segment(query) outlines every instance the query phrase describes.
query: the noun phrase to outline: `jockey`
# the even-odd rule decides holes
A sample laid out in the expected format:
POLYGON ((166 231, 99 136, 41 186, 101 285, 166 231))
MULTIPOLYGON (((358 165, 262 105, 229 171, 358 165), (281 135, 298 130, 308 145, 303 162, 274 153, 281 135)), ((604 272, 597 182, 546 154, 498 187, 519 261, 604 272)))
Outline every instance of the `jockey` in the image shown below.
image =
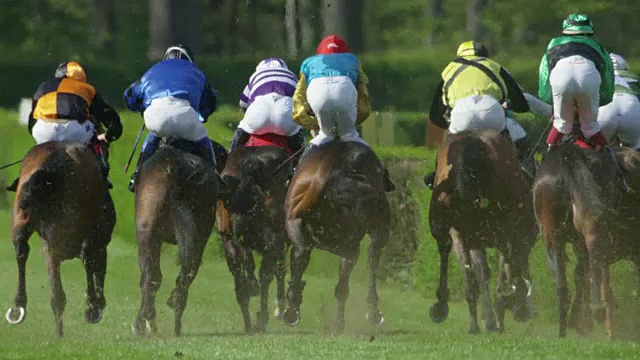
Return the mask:
POLYGON ((546 139, 549 149, 555 148, 563 138, 565 134, 570 134, 573 128, 576 111, 582 133, 595 146, 606 146, 608 142, 597 121, 599 107, 611 103, 614 89, 614 78, 613 65, 606 49, 593 38, 593 25, 591 21, 586 15, 578 14, 571 14, 563 21, 563 35, 552 39, 548 45, 540 65, 539 74, 539 97, 544 101, 553 105, 554 114, 553 121, 553 126, 546 139))
MULTIPOLYGON (((526 167, 528 172, 535 172, 535 166, 526 132, 511 116, 512 111, 522 113, 530 111, 529 103, 522 90, 506 69, 493 60, 489 59, 489 53, 485 45, 474 41, 468 41, 463 43, 458 47, 456 59, 448 64, 442 73, 442 79, 437 86, 436 92, 432 101, 429 117, 433 124, 454 134, 465 130, 478 129, 494 129, 501 132, 507 132, 516 147, 520 162, 526 167)), ((431 188, 435 179, 435 171, 424 177, 428 187, 431 188)), ((534 98, 530 96, 533 104, 537 105, 534 98)))
POLYGON ((134 192, 136 179, 141 165, 154 154, 159 145, 161 137, 173 137, 194 142, 201 157, 215 167, 216 161, 213 145, 203 124, 216 109, 217 104, 215 91, 207 82, 206 76, 194 63, 194 57, 190 50, 182 45, 168 47, 162 60, 154 65, 137 81, 132 84, 125 90, 124 95, 129 110, 142 112, 145 124, 150 132, 144 141, 138 162, 129 184, 129 191, 134 192))
POLYGON ((603 132, 609 141, 614 135, 618 135, 621 144, 640 151, 640 78, 629 70, 629 67, 625 59, 620 55, 611 53, 610 56, 613 64, 615 79, 614 93, 612 102, 604 106, 599 109, 598 120, 603 132))
MULTIPOLYGON (((317 54, 304 60, 301 66, 300 77, 293 98, 294 104, 293 119, 305 129, 319 130, 317 135, 311 141, 300 159, 321 145, 335 139, 358 142, 368 147, 369 146, 359 135, 356 126, 368 118, 371 111, 367 86, 368 79, 358 58, 350 52, 348 47, 344 40, 334 34, 324 38, 317 47, 317 54)), ((394 186, 386 169, 384 173, 385 191, 392 191, 394 186)))
MULTIPOLYGON (((118 139, 122 133, 122 126, 119 115, 111 106, 107 104, 93 86, 88 83, 86 71, 79 62, 69 61, 61 64, 57 67, 54 77, 41 83, 32 98, 32 110, 29 115, 28 130, 38 144, 53 141, 74 141, 90 145, 96 156, 103 175, 107 181, 108 188, 113 188, 108 176, 109 169, 104 152, 107 144, 118 139), (97 134, 97 131, 104 125, 106 132, 97 134)), ((6 189, 10 191, 16 191, 19 177, 6 189)))
POLYGON ((240 97, 240 107, 245 113, 244 117, 240 122, 231 143, 230 152, 240 145, 244 145, 252 134, 259 135, 271 133, 286 137, 289 149, 295 153, 304 146, 304 134, 300 126, 292 118, 294 92, 298 81, 296 75, 289 70, 284 60, 272 57, 261 61, 257 66, 256 70, 250 78, 248 83, 240 97))

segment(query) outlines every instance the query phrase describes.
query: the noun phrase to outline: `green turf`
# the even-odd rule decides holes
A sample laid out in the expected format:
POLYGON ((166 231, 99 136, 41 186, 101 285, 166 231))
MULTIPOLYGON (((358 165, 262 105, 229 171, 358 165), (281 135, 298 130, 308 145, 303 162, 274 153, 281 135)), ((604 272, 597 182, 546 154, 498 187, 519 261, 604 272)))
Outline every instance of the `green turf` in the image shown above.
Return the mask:
MULTIPOLYGON (((366 320, 366 257, 362 257, 353 276, 350 300, 347 305, 347 322, 345 335, 331 335, 331 325, 335 312, 333 289, 336 282, 338 259, 321 252, 315 252, 308 273, 300 326, 291 329, 275 319, 270 322, 267 335, 244 336, 241 318, 233 291, 232 279, 220 254, 220 244, 215 236, 211 239, 202 269, 193 285, 183 323, 184 336, 178 339, 172 336, 173 315, 165 303, 176 277, 175 248, 167 247, 163 254, 164 282, 158 297, 158 336, 139 339, 132 334, 131 325, 139 305, 138 276, 133 221, 132 195, 126 191, 127 176, 122 170, 140 125, 138 115, 131 114, 123 117, 126 135, 112 147, 112 177, 116 187, 112 192, 118 213, 118 224, 109 252, 109 268, 106 287, 108 305, 102 323, 92 326, 84 322, 84 272, 78 260, 64 263, 62 276, 68 302, 65 320, 66 338, 58 339, 53 335, 54 325, 49 303, 50 292, 37 237, 31 239, 32 250, 27 273, 29 303, 27 320, 22 325, 12 326, 0 318, 0 359, 302 359, 357 359, 378 358, 401 359, 498 359, 578 359, 639 358, 637 322, 640 317, 637 300, 632 296, 636 280, 630 265, 625 263, 614 266, 614 283, 620 306, 617 312, 622 340, 610 342, 605 339, 603 325, 596 325, 593 335, 582 339, 571 330, 567 339, 557 339, 556 312, 553 285, 539 243, 531 257, 536 319, 526 324, 517 324, 508 316, 506 334, 467 335, 468 313, 462 294, 461 276, 453 258, 451 282, 453 297, 449 319, 438 326, 429 320, 428 310, 434 300, 438 263, 432 240, 427 237, 420 247, 412 285, 388 283, 380 284, 381 309, 387 320, 378 330, 370 329, 366 320)), ((12 303, 16 288, 17 272, 10 236, 10 211, 0 203, 0 312, 4 313, 12 303)), ((0 159, 2 163, 20 158, 33 142, 24 129, 12 123, 15 113, 0 111, 0 159)), ((227 144, 233 131, 228 124, 239 116, 234 110, 224 110, 208 126, 211 137, 227 144)), ((419 149, 378 149, 382 157, 403 156, 419 159, 429 158, 430 153, 419 149)), ((17 167, 0 172, 0 179, 8 180, 17 174, 17 167)), ((423 188, 418 195, 424 200, 427 193, 423 188)))

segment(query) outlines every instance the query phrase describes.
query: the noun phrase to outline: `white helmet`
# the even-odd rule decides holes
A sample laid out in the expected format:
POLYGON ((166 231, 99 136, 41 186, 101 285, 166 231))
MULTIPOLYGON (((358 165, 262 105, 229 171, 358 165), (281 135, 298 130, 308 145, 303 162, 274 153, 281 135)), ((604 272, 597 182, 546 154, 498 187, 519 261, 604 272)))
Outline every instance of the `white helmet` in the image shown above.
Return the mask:
POLYGON ((269 69, 288 69, 288 68, 284 60, 274 57, 270 57, 272 58, 268 58, 261 61, 256 68, 256 71, 260 70, 269 69))
POLYGON ((613 64, 614 71, 624 71, 629 70, 629 66, 626 60, 620 55, 614 53, 610 53, 610 57, 613 64))

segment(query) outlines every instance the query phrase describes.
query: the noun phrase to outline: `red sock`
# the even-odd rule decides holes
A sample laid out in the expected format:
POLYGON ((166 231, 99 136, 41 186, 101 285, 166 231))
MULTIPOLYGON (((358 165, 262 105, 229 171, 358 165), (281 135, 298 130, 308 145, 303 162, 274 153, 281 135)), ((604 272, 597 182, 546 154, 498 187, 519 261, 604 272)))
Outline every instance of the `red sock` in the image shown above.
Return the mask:
POLYGON ((555 127, 552 127, 547 137, 546 142, 549 145, 557 145, 563 139, 564 135, 565 134, 560 133, 555 127))
POLYGON ((598 146, 602 146, 603 147, 608 145, 608 141, 607 139, 601 131, 599 131, 588 139, 594 144, 598 146))

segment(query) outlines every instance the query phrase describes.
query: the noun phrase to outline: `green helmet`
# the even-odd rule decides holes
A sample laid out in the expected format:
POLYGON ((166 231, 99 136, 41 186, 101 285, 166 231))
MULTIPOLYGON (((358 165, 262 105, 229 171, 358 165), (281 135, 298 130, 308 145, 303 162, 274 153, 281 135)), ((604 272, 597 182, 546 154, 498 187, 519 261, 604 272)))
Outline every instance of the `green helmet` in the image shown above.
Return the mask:
POLYGON ((593 24, 587 15, 581 14, 570 14, 563 22, 563 34, 574 35, 589 35, 593 34, 593 24))

